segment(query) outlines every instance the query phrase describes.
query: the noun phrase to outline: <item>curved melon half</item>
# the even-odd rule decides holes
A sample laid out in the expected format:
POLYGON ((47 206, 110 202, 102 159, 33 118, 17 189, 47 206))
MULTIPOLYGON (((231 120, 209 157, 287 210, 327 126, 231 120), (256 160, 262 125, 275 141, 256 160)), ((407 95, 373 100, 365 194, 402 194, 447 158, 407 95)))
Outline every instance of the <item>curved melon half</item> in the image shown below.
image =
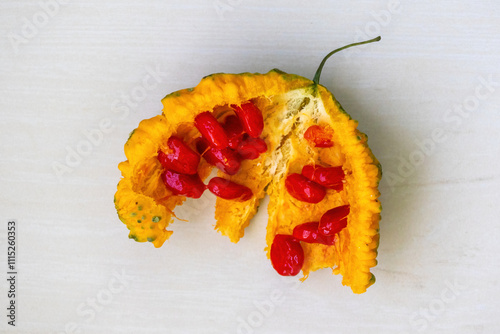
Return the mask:
MULTIPOLYGON (((363 293, 375 280, 369 269, 375 266, 379 239, 378 228, 381 209, 377 187, 381 176, 380 165, 369 149, 366 136, 357 130, 357 122, 349 116, 326 88, 306 78, 273 70, 265 74, 215 74, 204 78, 196 87, 175 92, 166 96, 162 101, 164 108, 162 114, 141 122, 125 144, 126 160, 118 165, 122 175, 115 198, 115 205, 120 218, 130 230, 129 237, 140 242, 152 242, 155 247, 160 247, 173 233, 167 229, 174 219, 174 209, 186 200, 185 196, 175 195, 163 184, 160 176, 164 169, 157 159, 158 151, 166 149, 167 140, 173 135, 182 138, 186 144, 194 149, 195 139, 201 135, 194 125, 195 116, 208 110, 221 122, 229 115, 234 114, 232 107, 250 101, 263 112, 264 126, 261 137, 267 145, 267 151, 254 160, 243 160, 239 172, 230 176, 218 170, 218 175, 252 189, 253 196, 250 200, 242 202, 217 198, 215 210, 216 229, 234 242, 238 242, 256 212, 263 197, 269 195, 267 235, 267 255, 276 234, 291 234, 295 226, 312 221, 318 221, 325 212, 338 206, 350 205, 350 212, 347 218, 347 227, 337 234, 333 245, 301 242, 304 252, 304 263, 301 270, 306 278, 312 270, 332 267, 335 274, 342 273, 344 285, 350 286, 355 293, 363 293), (309 164, 328 166, 342 166, 345 176, 341 190, 328 189, 324 200, 314 204, 300 201, 290 195, 285 186, 285 178, 292 173, 301 173, 302 167, 309 164), (330 130, 333 147, 316 147, 304 138, 305 131, 314 124, 330 130)), ((209 176, 213 167, 202 159, 197 172, 204 181, 209 176)))

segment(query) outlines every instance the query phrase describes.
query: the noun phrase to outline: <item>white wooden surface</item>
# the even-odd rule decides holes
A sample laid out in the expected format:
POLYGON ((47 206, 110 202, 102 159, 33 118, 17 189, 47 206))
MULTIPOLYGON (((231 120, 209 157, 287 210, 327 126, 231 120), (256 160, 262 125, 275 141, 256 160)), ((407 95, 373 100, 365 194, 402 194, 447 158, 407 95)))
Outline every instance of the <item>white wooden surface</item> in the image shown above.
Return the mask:
POLYGON ((3 0, 0 4, 0 87, 1 96, 0 233, 0 333, 456 333, 499 333, 500 166, 500 6, 498 2, 430 1, 259 1, 228 0, 206 1, 68 1, 54 7, 54 0, 28 1, 3 0), (324 70, 321 83, 328 87, 368 135, 371 148, 382 164, 385 173, 381 185, 383 212, 378 266, 373 270, 378 282, 363 295, 355 295, 327 270, 313 273, 303 285, 276 275, 263 253, 266 220, 265 203, 240 243, 233 244, 212 230, 214 198, 208 194, 196 205, 188 203, 177 212, 192 222, 175 224, 173 238, 160 249, 128 240, 126 227, 117 219, 112 200, 120 175, 116 165, 124 159, 123 143, 139 121, 161 112, 161 98, 169 92, 196 85, 203 76, 216 72, 265 72, 273 68, 312 77, 322 57, 332 49, 380 33, 383 41, 332 57, 324 70), (7 326, 6 225, 9 218, 18 220, 18 309, 16 327, 7 326), (53 164, 65 164, 70 159, 69 169, 57 178, 53 164), (69 157, 69 150, 89 150, 79 161, 69 157), (156 80, 147 79, 151 71, 158 71, 156 80), (94 143, 89 143, 86 133, 94 133, 94 143), (107 132, 96 135, 100 124, 107 132))

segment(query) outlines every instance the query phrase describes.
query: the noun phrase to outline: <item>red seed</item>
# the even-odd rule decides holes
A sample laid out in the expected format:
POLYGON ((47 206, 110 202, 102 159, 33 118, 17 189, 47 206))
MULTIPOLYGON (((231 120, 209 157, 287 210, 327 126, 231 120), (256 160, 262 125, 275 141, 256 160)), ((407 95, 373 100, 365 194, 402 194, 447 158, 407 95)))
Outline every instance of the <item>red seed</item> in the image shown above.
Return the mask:
POLYGON ((275 237, 271 246, 270 254, 271 262, 275 270, 282 276, 294 276, 298 274, 303 266, 304 258, 304 253, 299 241, 292 236, 281 234, 277 234, 275 237))
POLYGON ((246 201, 253 197, 253 193, 248 187, 219 177, 214 177, 209 181, 208 185, 208 189, 217 196, 229 200, 233 200, 246 201))
POLYGON ((332 147, 333 145, 332 139, 333 131, 329 126, 328 128, 317 125, 313 125, 308 128, 304 134, 304 138, 311 143, 316 147, 322 147, 320 148, 328 147, 332 147))
POLYGON ((343 182, 345 175, 342 166, 332 167, 324 167, 312 165, 305 165, 302 170, 302 175, 303 175, 310 180, 315 182, 327 188, 338 190, 338 189, 342 190, 343 186, 343 182))
POLYGON ((203 137, 207 139, 211 146, 218 149, 223 149, 228 147, 229 143, 228 138, 221 124, 217 120, 209 111, 198 114, 195 118, 195 127, 199 130, 203 137))
POLYGON ((197 172, 198 165, 200 161, 200 157, 197 153, 192 150, 179 138, 175 136, 173 136, 168 139, 167 144, 172 151, 171 153, 167 154, 160 150, 158 153, 158 159, 164 168, 181 173, 186 174, 196 174, 197 172))
POLYGON ((293 237, 297 238, 298 240, 310 243, 318 243, 326 245, 333 245, 335 242, 335 235, 327 236, 320 234, 318 230, 319 222, 309 222, 307 223, 301 224, 295 227, 293 231, 293 237))
POLYGON ((225 120, 223 127, 228 137, 229 143, 229 148, 236 149, 243 139, 244 132, 241 123, 236 115, 229 115, 225 120))
POLYGON ((199 138, 196 145, 198 151, 208 163, 216 167, 225 173, 229 175, 233 175, 237 173, 241 165, 239 156, 235 151, 229 148, 221 149, 211 148, 207 140, 203 138, 199 138))
POLYGON ((322 234, 326 236, 331 236, 339 232, 347 226, 347 216, 350 211, 350 205, 344 205, 329 210, 321 217, 320 222, 318 227, 318 231, 322 234))
POLYGON ((304 176, 298 173, 294 173, 287 176, 285 183, 286 188, 292 197, 304 202, 313 203, 317 203, 321 201, 325 197, 326 193, 326 189, 322 186, 314 182, 309 180, 304 176))
POLYGON ((260 154, 267 151, 267 145, 263 139, 259 138, 253 138, 245 135, 242 142, 238 146, 237 152, 242 159, 247 159, 252 160, 258 158, 260 154))
POLYGON ((173 195, 180 195, 193 198, 200 198, 206 188, 205 184, 201 180, 198 174, 191 175, 187 175, 174 172, 175 171, 166 170, 161 176, 164 183, 167 188, 172 191, 173 195))
POLYGON ((241 122, 246 132, 252 137, 256 138, 260 136, 263 130, 264 126, 263 116, 261 110, 256 107, 252 102, 242 103, 241 106, 235 105, 231 105, 241 122))

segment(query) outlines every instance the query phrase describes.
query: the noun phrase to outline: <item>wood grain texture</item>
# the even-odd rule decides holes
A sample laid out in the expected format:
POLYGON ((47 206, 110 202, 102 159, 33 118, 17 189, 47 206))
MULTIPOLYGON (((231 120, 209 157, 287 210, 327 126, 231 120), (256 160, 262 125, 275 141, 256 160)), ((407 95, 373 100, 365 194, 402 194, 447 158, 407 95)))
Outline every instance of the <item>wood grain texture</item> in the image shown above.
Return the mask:
MULTIPOLYGON (((64 6, 52 0, 30 1, 5 0, 0 3, 0 218, 0 268, 6 268, 6 221, 18 220, 18 313, 16 329, 7 325, 3 310, 0 326, 1 333, 252 333, 459 333, 486 334, 499 332, 499 230, 500 96, 500 6, 497 2, 369 1, 218 1, 69 1, 64 6), (274 68, 311 77, 324 54, 337 47, 380 34, 383 41, 334 56, 325 67, 321 79, 369 136, 370 147, 383 165, 381 240, 377 267, 373 270, 378 282, 364 294, 357 297, 327 270, 314 273, 303 283, 277 276, 263 253, 267 215, 263 206, 237 245, 213 231, 213 197, 207 193, 199 203, 188 203, 176 214, 191 221, 174 223, 174 236, 160 249, 128 240, 125 226, 117 219, 112 200, 120 175, 116 165, 124 159, 123 146, 128 135, 138 122, 161 112, 161 98, 171 91, 196 85, 203 76, 217 72, 265 72, 274 68), (154 87, 141 90, 144 80, 153 70, 157 75, 154 87), (68 164, 72 166, 58 177, 53 163, 68 164), (71 150, 88 150, 80 159, 71 159, 71 150)), ((7 282, 0 279, 0 309, 7 307, 7 282)))

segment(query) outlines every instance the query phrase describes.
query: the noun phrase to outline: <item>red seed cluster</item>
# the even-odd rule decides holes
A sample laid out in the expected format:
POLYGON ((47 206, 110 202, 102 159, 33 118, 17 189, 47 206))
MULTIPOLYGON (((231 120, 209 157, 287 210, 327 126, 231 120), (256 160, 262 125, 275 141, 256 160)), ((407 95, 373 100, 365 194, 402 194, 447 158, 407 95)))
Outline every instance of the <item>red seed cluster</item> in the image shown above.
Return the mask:
MULTIPOLYGON (((325 167, 313 165, 307 165, 303 167, 301 174, 289 174, 285 182, 285 186, 290 195, 298 200, 310 203, 318 203, 323 200, 326 195, 326 189, 332 189, 340 192, 343 188, 344 173, 342 166, 330 167, 325 167)), ((315 147, 329 147, 334 146, 330 136, 333 130, 322 127, 318 125, 313 125, 307 129, 304 134, 304 138, 315 145, 315 147)))
POLYGON ((307 222, 309 223, 304 223, 295 227, 293 231, 292 235, 299 240, 309 243, 318 243, 326 245, 334 245, 335 241, 334 235, 325 235, 320 232, 318 228, 320 223, 318 222, 307 222))
POLYGON ((276 235, 271 246, 271 261, 274 268, 279 274, 284 276, 295 275, 300 272, 304 259, 304 254, 300 242, 313 243, 321 244, 330 246, 335 244, 336 240, 336 234, 346 227, 347 223, 347 216, 350 210, 349 205, 343 205, 332 209, 323 214, 319 222, 309 222, 298 225, 294 228, 292 235, 288 235, 280 234, 276 235))
MULTIPOLYGON (((276 271, 281 275, 295 275, 299 273, 302 266, 304 254, 300 242, 313 243, 327 245, 334 245, 336 241, 336 235, 347 226, 347 217, 350 211, 349 204, 328 210, 321 218, 319 222, 307 222, 296 226, 291 235, 279 234, 275 236, 271 248, 271 262, 276 271)), ((285 181, 285 187, 291 196, 301 201, 309 203, 320 203, 324 198, 328 190, 342 191, 345 175, 342 166, 328 167, 313 165, 307 165, 302 168, 301 174, 295 173, 288 175, 285 181)), ((330 130, 317 125, 313 125, 307 129, 304 135, 305 139, 316 147, 333 147, 330 130)))
POLYGON ((168 139, 167 145, 171 152, 167 153, 160 150, 158 154, 158 160, 166 170, 161 176, 166 187, 175 195, 180 195, 195 198, 199 198, 207 187, 212 193, 221 198, 238 201, 246 201, 253 197, 252 191, 247 187, 219 177, 211 179, 207 186, 201 180, 197 172, 201 156, 209 163, 229 175, 234 175, 239 171, 242 161, 246 159, 255 159, 268 150, 264 140, 260 138, 264 125, 262 113, 252 102, 246 102, 240 106, 232 105, 235 115, 229 115, 221 125, 209 110, 198 114, 195 118, 194 124, 202 136, 196 140, 196 149, 198 153, 194 151, 179 137, 173 136, 168 139))
MULTIPOLYGON (((234 175, 239 171, 242 161, 255 159, 268 150, 264 140, 260 138, 264 125, 262 113, 251 101, 238 106, 232 105, 235 115, 228 115, 220 124, 211 112, 203 112, 195 117, 195 126, 202 135, 196 141, 196 153, 180 137, 172 136, 166 141, 170 152, 158 151, 158 160, 166 170, 160 175, 166 187, 175 195, 199 198, 207 188, 217 196, 226 200, 247 201, 253 197, 252 190, 246 186, 218 177, 211 178, 207 186, 203 183, 197 172, 201 157, 228 175, 234 175)), ((318 222, 306 222, 295 227, 292 235, 276 234, 270 249, 271 262, 274 268, 280 275, 289 276, 297 275, 301 271, 304 261, 304 252, 300 242, 315 243, 326 245, 333 245, 339 232, 347 226, 347 217, 350 209, 347 204, 327 211, 318 222)), ((318 203, 324 199, 328 190, 339 191, 343 189, 344 172, 341 166, 329 167, 305 165, 300 174, 296 173, 288 175, 285 181, 285 186, 290 195, 299 200, 309 203, 318 203)), ((305 133, 304 137, 316 147, 333 147, 330 132, 326 129, 316 125, 310 127, 305 133)))
POLYGON ((290 195, 298 200, 310 203, 318 203, 325 198, 327 189, 332 189, 336 191, 341 191, 343 188, 344 173, 341 166, 331 167, 325 167, 313 165, 307 165, 303 167, 301 174, 296 173, 288 175, 285 182, 285 186, 290 195))
POLYGON ((339 191, 338 189, 342 190, 343 186, 343 182, 345 175, 342 166, 330 167, 324 167, 313 165, 307 165, 302 168, 302 173, 306 178, 319 184, 326 188, 333 189, 339 191))

